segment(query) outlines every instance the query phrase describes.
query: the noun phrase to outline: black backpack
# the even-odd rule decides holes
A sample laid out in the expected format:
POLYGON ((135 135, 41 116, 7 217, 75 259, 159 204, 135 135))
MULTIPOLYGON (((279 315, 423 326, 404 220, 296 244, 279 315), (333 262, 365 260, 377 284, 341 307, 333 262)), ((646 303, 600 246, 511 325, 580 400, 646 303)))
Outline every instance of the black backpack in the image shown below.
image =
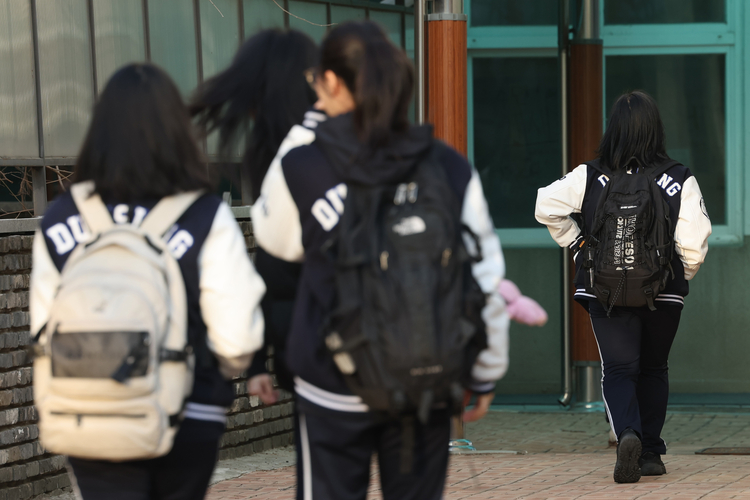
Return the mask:
POLYGON ((674 228, 669 216, 669 207, 656 181, 668 170, 679 163, 672 160, 655 167, 632 169, 630 175, 624 171, 613 172, 594 161, 586 164, 610 178, 600 196, 591 228, 584 240, 582 271, 586 292, 596 296, 609 315, 615 306, 634 307, 648 306, 650 310, 655 310, 654 299, 665 287, 672 271, 671 264, 674 253, 674 228))
POLYGON ((480 315, 487 299, 471 274, 471 263, 482 257, 478 239, 473 235, 472 257, 464 244, 462 234, 472 234, 461 223, 461 203, 448 182, 447 174, 439 161, 444 145, 435 140, 429 151, 406 178, 393 185, 368 186, 349 184, 344 210, 336 235, 325 250, 335 259, 336 307, 324 323, 322 335, 348 385, 373 411, 396 416, 416 416, 426 424, 431 409, 438 403, 446 403, 457 412, 461 409, 464 383, 479 352, 487 346, 485 327, 480 315))

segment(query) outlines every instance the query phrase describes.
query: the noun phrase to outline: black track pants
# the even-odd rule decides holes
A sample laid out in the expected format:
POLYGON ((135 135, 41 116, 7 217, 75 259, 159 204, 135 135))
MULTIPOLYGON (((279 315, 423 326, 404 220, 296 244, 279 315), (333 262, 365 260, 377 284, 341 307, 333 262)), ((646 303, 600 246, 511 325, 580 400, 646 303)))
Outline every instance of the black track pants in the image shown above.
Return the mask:
POLYGON ((96 461, 68 458, 71 481, 76 494, 86 500, 199 500, 204 498, 217 458, 219 440, 224 431, 224 424, 213 422, 186 419, 183 423, 175 439, 173 448, 167 455, 154 459, 137 461, 121 462, 96 461))
POLYGON ((658 304, 656 311, 650 311, 647 307, 637 308, 614 308, 609 319, 599 301, 590 301, 589 310, 603 365, 603 375, 602 384, 604 400, 611 423, 618 438, 626 428, 631 428, 641 436, 643 444, 643 452, 666 453, 666 445, 660 436, 665 420, 669 393, 668 370, 668 356, 677 331, 682 307, 658 304))
POLYGON ((297 500, 365 500, 370 480, 373 455, 377 455, 383 496, 384 500, 441 500, 443 496, 449 455, 448 444, 450 433, 450 416, 448 411, 434 410, 427 425, 415 424, 412 471, 407 474, 401 474, 402 438, 401 421, 377 422, 370 413, 348 413, 324 409, 298 398, 301 465, 297 493, 297 500))

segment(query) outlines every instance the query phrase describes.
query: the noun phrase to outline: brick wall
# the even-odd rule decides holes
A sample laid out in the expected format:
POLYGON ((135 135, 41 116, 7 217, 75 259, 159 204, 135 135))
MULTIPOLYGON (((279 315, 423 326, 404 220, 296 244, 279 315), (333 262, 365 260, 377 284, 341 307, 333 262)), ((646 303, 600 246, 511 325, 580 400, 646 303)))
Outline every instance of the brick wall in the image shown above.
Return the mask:
MULTIPOLYGON (((69 489, 70 483, 64 468, 64 458, 46 453, 38 441, 37 414, 33 404, 31 363, 27 358, 24 348, 30 340, 28 304, 29 275, 31 268, 32 234, 0 236, 0 500, 24 500, 45 493, 69 489)), ((228 415, 227 431, 221 442, 220 459, 233 458, 293 443, 291 394, 283 392, 280 403, 265 407, 258 399, 247 394, 246 379, 242 378, 235 382, 236 399, 228 415)), ((250 221, 240 221, 251 255, 254 248, 250 221)))

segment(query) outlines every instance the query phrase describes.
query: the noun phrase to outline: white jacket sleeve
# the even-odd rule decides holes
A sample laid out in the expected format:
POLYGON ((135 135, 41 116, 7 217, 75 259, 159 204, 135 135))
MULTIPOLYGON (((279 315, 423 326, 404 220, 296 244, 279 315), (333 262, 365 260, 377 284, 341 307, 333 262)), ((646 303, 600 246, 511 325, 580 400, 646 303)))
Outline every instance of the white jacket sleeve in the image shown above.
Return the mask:
POLYGON ((539 188, 536 203, 535 216, 537 221, 547 226, 552 237, 561 247, 570 246, 579 235, 581 230, 576 223, 570 216, 573 213, 580 213, 586 189, 587 175, 587 165, 582 164, 565 176, 546 187, 539 188))
POLYGON ((47 323, 55 294, 60 284, 61 277, 49 254, 42 230, 37 230, 34 237, 32 253, 33 262, 30 279, 30 293, 29 302, 31 335, 35 336, 47 323))
POLYGON ((265 284, 256 271, 248 256, 244 238, 230 209, 226 204, 221 203, 198 258, 201 313, 207 328, 207 343, 212 352, 217 356, 222 374, 227 378, 237 376, 249 366, 253 353, 263 346, 264 321, 260 306, 260 302, 266 290, 265 284))
MULTIPOLYGON (((502 377, 507 372, 509 341, 508 332, 510 319, 506 311, 505 302, 496 291, 505 274, 505 265, 499 238, 495 232, 494 224, 491 218, 478 173, 475 170, 465 192, 462 213, 462 222, 468 226, 480 240, 483 259, 473 265, 472 272, 478 283, 487 296, 487 303, 481 315, 487 327, 488 348, 481 352, 472 370, 473 385, 470 389, 480 392, 489 392, 494 386, 494 382, 502 377)), ((466 238, 466 244, 471 252, 473 249, 473 243, 466 238)))
POLYGON ((315 134, 312 130, 297 125, 292 128, 280 147, 262 183, 260 196, 252 208, 251 213, 254 234, 257 244, 270 254, 283 260, 297 262, 304 260, 304 250, 302 242, 302 231, 299 212, 287 185, 281 164, 281 160, 291 149, 312 143, 315 138, 315 134))
POLYGON ((681 201, 678 219, 675 230, 675 244, 677 252, 683 264, 685 279, 689 280, 693 278, 704 261, 708 250, 708 238, 712 232, 711 224, 697 180, 692 176, 685 181, 681 191, 681 201))

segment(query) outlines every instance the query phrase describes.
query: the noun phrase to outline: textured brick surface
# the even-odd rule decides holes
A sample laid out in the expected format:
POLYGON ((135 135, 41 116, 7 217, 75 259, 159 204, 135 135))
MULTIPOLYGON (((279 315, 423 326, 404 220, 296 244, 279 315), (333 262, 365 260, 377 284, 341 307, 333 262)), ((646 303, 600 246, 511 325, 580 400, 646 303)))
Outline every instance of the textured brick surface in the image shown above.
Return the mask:
MULTIPOLYGON (((29 275, 31 268, 31 249, 34 236, 28 235, 0 236, 0 500, 23 500, 44 494, 69 489, 69 480, 65 470, 63 457, 47 454, 38 441, 37 414, 33 401, 31 360, 27 358, 25 348, 31 341, 28 307, 29 299, 29 275)), ((291 415, 293 410, 290 393, 282 393, 281 401, 272 407, 264 407, 257 397, 247 396, 246 378, 239 378, 235 383, 236 399, 228 415, 228 430, 222 441, 221 458, 235 458, 291 444, 293 440, 291 415)), ((254 242, 251 222, 239 221, 250 254, 254 255, 254 242)))

